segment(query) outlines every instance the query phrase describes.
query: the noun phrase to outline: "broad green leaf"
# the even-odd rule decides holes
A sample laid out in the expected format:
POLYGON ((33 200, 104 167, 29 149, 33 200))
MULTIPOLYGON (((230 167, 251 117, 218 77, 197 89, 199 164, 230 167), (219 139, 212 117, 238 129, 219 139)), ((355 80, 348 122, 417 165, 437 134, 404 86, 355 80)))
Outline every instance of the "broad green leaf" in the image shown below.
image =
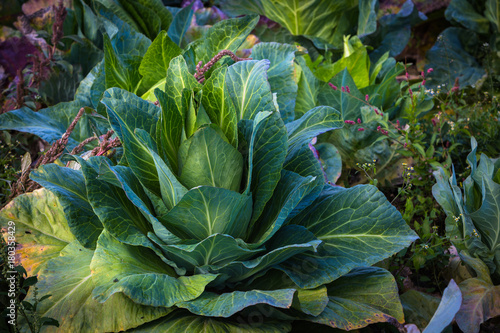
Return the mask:
POLYGON ((451 22, 458 23, 462 25, 466 28, 474 31, 478 33, 485 34, 489 32, 489 23, 488 19, 483 16, 476 11, 474 7, 469 1, 465 0, 452 0, 446 9, 445 14, 446 19, 451 22))
POLYGON ((259 60, 268 59, 270 62, 270 66, 267 72, 268 76, 268 80, 271 87, 272 92, 277 94, 277 100, 282 118, 285 123, 292 121, 295 117, 295 102, 297 95, 298 85, 297 83, 298 79, 294 63, 296 47, 291 45, 274 43, 258 43, 252 50, 252 59, 259 60))
POLYGON ((189 71, 187 67, 185 59, 181 56, 176 56, 178 57, 173 58, 167 70, 167 73, 165 85, 165 92, 168 87, 168 93, 171 98, 173 98, 178 109, 178 110, 182 110, 182 93, 183 89, 191 90, 195 88, 200 87, 200 85, 189 71))
MULTIPOLYGON (((48 261, 46 268, 39 272, 37 285, 38 301, 40 296, 49 295, 52 296, 37 305, 37 313, 42 316, 56 319, 59 323, 59 328, 53 327, 47 327, 44 332, 92 332, 96 331, 105 332, 113 332, 127 330, 161 317, 172 310, 160 307, 150 307, 137 304, 123 294, 114 294, 103 305, 92 298, 92 290, 101 284, 108 282, 100 277, 92 274, 89 266, 95 252, 79 246, 76 242, 72 242, 62 250, 60 256, 48 261)), ((31 287, 27 299, 33 300, 33 291, 31 287)))
POLYGON ((342 161, 341 156, 337 148, 333 145, 327 142, 323 142, 316 145, 314 147, 317 151, 319 155, 320 160, 322 163, 323 170, 328 181, 335 184, 338 179, 341 175, 342 167, 342 161))
POLYGON ((313 190, 316 184, 313 177, 303 177, 291 171, 282 170, 280 179, 275 189, 273 194, 264 209, 262 214, 256 223, 251 238, 256 244, 263 244, 273 236, 283 225, 286 219, 293 210, 303 198, 313 190))
POLYGON ((165 332, 174 333, 190 333, 194 332, 217 333, 221 332, 240 333, 285 333, 291 331, 291 326, 289 323, 280 321, 279 322, 273 321, 261 323, 256 326, 251 317, 247 318, 242 317, 240 321, 211 317, 197 316, 192 314, 187 311, 181 311, 177 310, 170 315, 151 323, 149 323, 131 331, 134 333, 161 333, 165 332))
POLYGON ((245 193, 252 193, 254 201, 251 226, 255 223, 263 211, 266 204, 275 192, 275 188, 281 176, 281 171, 286 154, 287 140, 287 136, 286 129, 280 116, 277 112, 271 113, 259 112, 253 121, 247 120, 242 120, 239 124, 240 130, 244 135, 249 147, 249 167, 247 185, 245 193))
POLYGON ((500 286, 494 286, 490 277, 488 267, 480 259, 474 258, 462 251, 460 256, 464 262, 475 270, 477 277, 467 279, 459 284, 459 287, 463 298, 461 307, 455 317, 457 323, 461 330, 467 333, 478 333, 480 328, 480 324, 489 319, 500 315, 500 308, 497 304, 500 297, 500 286))
POLYGON ((236 291, 220 294, 210 292, 206 292, 196 299, 191 301, 178 303, 177 306, 188 310, 192 313, 204 316, 215 317, 222 317, 227 318, 247 307, 259 304, 267 304, 274 307, 281 308, 290 308, 296 291, 295 289, 280 289, 276 290, 268 290, 236 291))
MULTIPOLYGON (((0 130, 15 130, 34 134, 51 144, 62 137, 73 120, 76 116, 80 108, 86 106, 80 101, 75 101, 71 102, 64 102, 35 112, 26 107, 4 113, 0 115, 0 130)), ((77 124, 68 141, 67 149, 71 149, 85 139, 93 135, 90 116, 85 114, 77 124)))
POLYGON ((161 30, 168 30, 170 26, 173 19, 173 17, 169 10, 167 9, 161 0, 136 0, 140 3, 145 6, 146 6, 151 9, 160 17, 161 23, 161 30))
POLYGON ((228 69, 224 66, 215 70, 210 77, 205 83, 203 87, 202 103, 211 121, 219 126, 229 141, 234 147, 238 147, 238 139, 237 116, 236 111, 226 85, 226 74, 228 69))
POLYGON ((320 106, 310 110, 299 119, 287 124, 289 151, 292 151, 307 144, 315 137, 325 132, 343 127, 344 123, 340 114, 336 109, 326 106, 320 106))
POLYGON ((105 81, 106 87, 118 87, 131 92, 135 92, 141 79, 139 71, 139 67, 141 60, 139 56, 124 54, 120 54, 114 50, 110 38, 106 35, 104 35, 104 57, 105 81))
POLYGON ((130 166, 142 184, 154 193, 158 195, 160 191, 156 169, 153 159, 150 154, 148 148, 137 137, 135 133, 136 128, 144 130, 154 138, 156 137, 156 126, 160 109, 153 104, 140 98, 133 94, 117 88, 110 88, 105 93, 102 102, 107 108, 110 124, 124 146, 124 154, 130 166))
POLYGON ((295 58, 300 67, 301 72, 298 84, 297 97, 295 103, 295 116, 298 120, 303 114, 317 106, 317 97, 319 89, 319 80, 316 78, 307 65, 304 57, 300 56, 295 58))
POLYGON ((474 56, 470 54, 467 50, 474 49, 480 46, 479 41, 479 37, 472 31, 456 27, 450 27, 443 31, 439 37, 439 41, 429 50, 426 56, 429 62, 427 67, 431 67, 435 70, 427 76, 433 80, 429 80, 425 87, 436 89, 438 82, 445 83, 448 87, 452 87, 457 77, 460 83, 460 87, 465 87, 471 85, 475 85, 486 73, 485 69, 481 67, 474 56))
MULTIPOLYGON (((318 0, 305 2, 297 0, 289 0, 283 1, 274 0, 270 1, 263 1, 262 4, 264 11, 263 15, 285 27, 294 35, 301 35, 319 38, 331 44, 336 45, 340 44, 342 35, 339 30, 344 30, 347 22, 343 21, 347 12, 353 9, 357 9, 358 2, 344 0, 340 1, 318 0)), ((345 34, 350 34, 347 30, 345 34)))
POLYGON ((373 323, 380 322, 386 322, 395 319, 401 323, 404 323, 403 310, 399 300, 398 291, 394 278, 390 272, 377 267, 366 267, 364 268, 357 268, 350 273, 340 278, 328 286, 329 302, 324 312, 317 317, 309 317, 307 320, 343 330, 351 330, 361 328, 373 323))
POLYGON ((183 47, 185 35, 191 24, 192 19, 194 14, 193 5, 195 3, 191 3, 190 5, 183 8, 175 15, 171 24, 168 30, 168 35, 172 40, 175 43, 181 47, 183 47))
POLYGON ((155 239, 154 235, 149 235, 162 249, 167 258, 175 262, 180 266, 184 267, 190 271, 194 271, 195 267, 200 267, 204 265, 224 265, 235 260, 246 260, 258 253, 263 251, 263 248, 251 249, 229 235, 219 234, 214 234, 195 244, 183 244, 165 245, 155 239))
POLYGON ((198 60, 203 62, 204 65, 209 61, 219 52, 223 50, 231 50, 234 54, 256 25, 259 19, 259 17, 255 15, 248 15, 244 17, 219 21, 208 30, 201 43, 197 45, 195 50, 198 60))
POLYGON ((475 226, 481 234, 481 239, 493 253, 500 252, 500 185, 496 183, 489 177, 483 176, 482 181, 482 203, 480 209, 470 214, 475 226))
POLYGON ((251 216, 252 202, 252 197, 222 188, 203 186, 199 186, 188 191, 182 198, 177 205, 164 216, 160 217, 160 219, 168 229, 175 233, 182 238, 202 240, 214 234, 219 233, 227 234, 237 238, 242 238, 246 231, 251 216))
POLYGON ((121 243, 105 231, 100 235, 90 267, 93 277, 102 281, 92 292, 94 298, 100 302, 106 302, 113 294, 122 293, 135 302, 144 305, 159 307, 170 307, 179 302, 195 299, 204 291, 206 285, 215 279, 215 275, 205 274, 177 277, 172 268, 167 265, 149 249, 132 246, 121 243))
POLYGON ((361 38, 367 35, 369 35, 375 32, 377 28, 377 20, 378 4, 378 0, 373 0, 365 1, 361 0, 363 1, 359 1, 359 15, 358 20, 357 37, 361 38))
POLYGON ((233 146, 228 143, 213 129, 209 127, 204 127, 196 132, 191 138, 183 143, 189 146, 186 158, 180 172, 180 181, 188 188, 204 185, 222 188, 239 192, 243 168, 243 157, 233 146))
POLYGON ((162 156, 166 156, 169 165, 172 169, 170 170, 176 174, 179 172, 178 167, 178 152, 181 142, 183 127, 183 118, 181 114, 181 110, 176 106, 174 99, 164 92, 159 89, 155 89, 154 93, 160 105, 162 112, 157 127, 157 144, 162 156))
POLYGON ((226 83, 228 90, 237 112, 237 119, 253 119, 258 112, 263 111, 275 111, 271 89, 267 77, 267 72, 270 62, 266 60, 257 61, 251 60, 239 62, 229 67, 226 76, 226 83))
POLYGON ((85 179, 88 199, 94 210, 94 211, 101 221, 105 229, 120 241, 130 245, 143 246, 153 248, 153 245, 145 235, 152 230, 151 225, 138 208, 132 205, 122 189, 98 179, 98 171, 94 167, 99 167, 100 163, 104 163, 106 157, 93 157, 86 161, 80 158, 75 157, 80 164, 85 179))
MULTIPOLYGON (((15 222, 15 241, 19 244, 16 249, 19 261, 15 264, 22 264, 29 276, 37 274, 41 267, 49 260, 59 256, 60 251, 69 243, 75 240, 75 236, 71 232, 64 214, 63 209, 56 196, 51 192, 45 189, 40 189, 19 196, 6 205, 0 212, 0 221, 2 229, 7 232, 12 230, 9 226, 9 221, 15 222)), ((8 238, 9 234, 6 233, 1 236, 8 242, 12 242, 8 238)))
POLYGON ((174 58, 181 54, 181 50, 170 38, 165 31, 161 31, 146 52, 140 64, 139 73, 143 76, 142 83, 145 87, 149 88, 159 81, 164 80, 166 77, 170 62, 174 58))
MULTIPOLYGON (((148 37, 153 40, 158 34, 162 30, 161 23, 162 23, 160 17, 156 15, 155 11, 148 7, 141 4, 141 1, 129 0, 120 0, 120 3, 124 8, 130 16, 136 23, 139 27, 141 32, 148 37)), ((152 1, 148 1, 149 3, 152 1)))
POLYGON ((30 178, 54 193, 58 198, 60 203, 63 208, 71 231, 83 246, 91 249, 95 248, 96 242, 103 228, 102 224, 87 199, 87 191, 85 185, 85 180, 81 172, 54 164, 50 164, 41 166, 30 174, 30 178))
POLYGON ((462 300, 462 295, 459 288, 453 279, 451 279, 447 287, 444 291, 441 301, 436 311, 433 316, 428 325, 422 333, 429 333, 442 331, 449 325, 450 325, 461 306, 462 300))
POLYGON ((313 288, 319 285, 330 282, 347 273, 355 267, 373 264, 382 260, 392 255, 408 245, 417 238, 416 234, 408 227, 395 207, 390 204, 382 193, 372 186, 362 185, 347 189, 338 187, 328 186, 314 202, 292 219, 289 223, 301 225, 305 227, 319 239, 323 241, 322 251, 317 254, 304 256, 295 260, 293 259, 279 266, 283 270, 302 288, 313 288), (300 267, 302 262, 312 261, 316 268, 309 271, 292 270, 294 266, 300 267))

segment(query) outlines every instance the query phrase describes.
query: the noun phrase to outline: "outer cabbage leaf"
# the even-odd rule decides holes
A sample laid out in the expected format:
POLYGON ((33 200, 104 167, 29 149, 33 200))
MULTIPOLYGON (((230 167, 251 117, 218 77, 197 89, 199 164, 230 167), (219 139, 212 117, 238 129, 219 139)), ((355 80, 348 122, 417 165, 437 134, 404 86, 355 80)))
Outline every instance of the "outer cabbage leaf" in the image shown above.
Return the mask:
POLYGON ((183 8, 175 15, 171 24, 168 30, 168 35, 172 40, 175 43, 181 47, 183 47, 185 36, 191 24, 192 19, 194 14, 194 8, 193 10, 194 3, 192 3, 188 6, 183 8))
POLYGON ((277 290, 264 290, 236 291, 227 293, 219 294, 208 292, 203 293, 200 297, 194 300, 177 304, 178 307, 187 309, 192 313, 203 316, 216 317, 222 317, 226 318, 231 316, 247 307, 258 304, 267 304, 279 308, 290 308, 292 304, 293 298, 296 290, 292 289, 279 289, 277 290))
MULTIPOLYGON (((93 299, 91 294, 94 287, 107 282, 100 277, 93 274, 89 266, 93 256, 94 252, 81 246, 73 241, 62 250, 59 257, 50 260, 45 268, 38 273, 37 293, 52 296, 38 304, 37 311, 40 315, 56 319, 60 324, 59 328, 49 327, 44 331, 49 332, 83 332, 96 331, 115 332, 130 329, 163 316, 172 310, 166 308, 145 306, 137 304, 122 294, 115 294, 106 302, 102 304, 93 299)), ((32 300, 34 290, 30 288, 27 298, 32 300)))
POLYGON ((73 234, 84 247, 93 249, 103 228, 102 224, 96 215, 87 199, 87 191, 85 185, 85 180, 81 172, 54 164, 50 164, 41 166, 30 174, 30 178, 56 194, 68 220, 68 226, 73 234))
POLYGON ((104 230, 99 238, 96 250, 90 265, 93 277, 102 281, 92 292, 94 298, 100 302, 105 302, 116 293, 123 293, 136 303, 158 307, 170 307, 179 302, 195 299, 204 291, 206 285, 216 278, 216 275, 204 274, 177 277, 174 270, 163 262, 154 252, 149 249, 132 246, 121 243, 104 230))
POLYGON ((9 221, 15 222, 15 240, 19 243, 16 249, 16 264, 21 263, 26 270, 29 276, 36 274, 45 263, 51 259, 59 256, 60 251, 64 249, 66 245, 75 240, 75 236, 71 232, 66 220, 63 209, 55 195, 51 192, 45 189, 40 189, 33 192, 21 195, 17 197, 4 207, 0 212, 0 220, 2 229, 7 231, 9 221))
POLYGON ((307 320, 346 330, 350 330, 364 327, 372 323, 389 321, 393 318, 402 323, 404 322, 403 311, 398 295, 398 289, 392 274, 386 270, 376 267, 368 267, 364 268, 358 268, 349 273, 328 286, 328 290, 329 302, 324 312, 316 317, 309 317, 307 320))
POLYGON ((485 17, 478 13, 474 7, 469 1, 465 0, 453 0, 447 7, 445 12, 445 16, 447 20, 453 23, 458 23, 466 28, 481 34, 485 34, 489 32, 490 24, 489 20, 485 17))
MULTIPOLYGON (((74 101, 72 102, 63 102, 36 112, 26 107, 8 112, 0 115, 0 130, 15 130, 35 134, 47 142, 52 143, 61 138, 72 121, 76 116, 80 108, 86 106, 80 101, 74 101)), ((77 124, 68 141, 67 149, 72 149, 80 142, 93 135, 92 121, 90 115, 84 114, 82 118, 77 124)))
POLYGON ((400 214, 374 186, 364 185, 346 189, 338 187, 327 186, 318 198, 309 206, 292 219, 288 223, 301 225, 305 227, 319 239, 323 241, 323 246, 317 254, 304 254, 279 265, 279 269, 283 270, 300 288, 313 288, 322 284, 328 283, 349 272, 352 268, 373 264, 386 258, 405 247, 418 237, 407 225, 400 214), (297 270, 296 267, 313 267, 313 269, 297 270))

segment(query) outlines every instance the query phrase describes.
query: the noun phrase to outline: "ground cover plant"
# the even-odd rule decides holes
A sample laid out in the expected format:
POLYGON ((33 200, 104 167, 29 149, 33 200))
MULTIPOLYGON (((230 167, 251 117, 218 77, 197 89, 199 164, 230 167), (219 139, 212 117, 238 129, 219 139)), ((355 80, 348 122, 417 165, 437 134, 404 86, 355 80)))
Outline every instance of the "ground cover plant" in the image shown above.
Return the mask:
POLYGON ((36 75, 36 62, 23 64, 24 87, 16 76, 8 77, 7 99, 17 103, 0 116, 2 142, 0 159, 4 180, 0 218, 3 233, 1 285, 14 288, 0 297, 4 317, 14 311, 16 328, 6 318, 4 328, 11 331, 250 332, 354 331, 359 332, 495 332, 500 312, 494 299, 498 298, 498 165, 500 129, 496 85, 495 1, 454 1, 429 15, 442 18, 442 29, 456 23, 479 34, 475 50, 462 43, 450 43, 455 27, 445 30, 427 54, 427 62, 412 56, 413 34, 427 18, 428 2, 420 1, 240 1, 80 0, 53 8, 66 15, 39 26, 38 16, 29 17, 28 7, 15 6, 6 39, 25 33, 13 19, 27 21, 49 45, 58 45, 46 67, 49 86, 68 86, 47 95, 44 83, 25 89, 36 75), (74 69, 71 83, 63 79, 62 62, 74 69), (61 26, 60 43, 51 40, 61 26), (11 286, 9 267, 17 272, 11 286), (13 299, 15 310, 6 308, 13 299))

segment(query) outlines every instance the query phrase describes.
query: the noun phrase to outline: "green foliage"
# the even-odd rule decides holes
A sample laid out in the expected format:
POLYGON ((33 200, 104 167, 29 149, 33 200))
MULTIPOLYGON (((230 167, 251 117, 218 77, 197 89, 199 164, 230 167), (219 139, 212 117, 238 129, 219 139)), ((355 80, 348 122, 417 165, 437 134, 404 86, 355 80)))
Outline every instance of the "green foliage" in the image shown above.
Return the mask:
POLYGON ((466 159, 472 169, 469 177, 463 181, 463 194, 457 183, 455 173, 446 182, 444 170, 440 170, 434 173, 438 184, 433 186, 433 195, 446 212, 447 218, 447 231, 451 240, 459 250, 467 250, 470 254, 481 258, 489 267, 491 274, 498 273, 500 265, 500 249, 497 236, 500 232, 500 217, 497 212, 500 206, 498 199, 500 195, 500 187, 497 174, 500 166, 497 159, 491 159, 482 153, 479 165, 476 159, 477 142, 472 137, 471 142, 472 150, 466 159))
POLYGON ((497 52, 499 48, 499 17, 498 13, 499 1, 494 0, 471 1, 467 0, 452 0, 445 12, 446 19, 456 26, 448 28, 441 33, 436 43, 428 53, 429 67, 435 70, 430 76, 432 80, 429 86, 434 88, 441 83, 445 83, 451 86, 458 78, 461 88, 468 86, 480 88, 484 83, 493 88, 498 88, 499 60, 497 52))
MULTIPOLYGON (((91 119, 100 119, 103 128, 113 130, 123 147, 123 156, 118 164, 104 156, 71 156, 73 168, 45 164, 30 176, 48 189, 18 197, 1 212, 1 221, 15 220, 30 232, 23 236, 26 241, 36 238, 27 267, 39 273, 40 289, 53 295, 41 310, 46 315, 60 320, 65 331, 96 330, 100 331, 159 330, 185 331, 184 324, 201 325, 211 332, 238 327, 249 332, 290 330, 293 321, 307 321, 343 329, 361 328, 373 322, 403 321, 396 283, 388 270, 369 267, 408 246, 416 237, 397 211, 375 187, 366 184, 347 189, 326 185, 321 164, 309 145, 317 135, 343 127, 342 113, 350 113, 343 98, 339 108, 309 102, 307 89, 301 88, 296 72, 300 62, 294 46, 263 42, 251 52, 254 59, 234 63, 226 56, 204 73, 205 81, 194 79, 194 67, 199 61, 207 62, 225 48, 235 52, 258 21, 255 15, 216 23, 206 34, 206 38, 181 49, 174 45, 168 34, 159 33, 153 42, 109 14, 103 23, 107 33, 104 37, 105 60, 91 71, 80 87, 77 102, 96 110, 91 119), (59 198, 58 215, 37 216, 55 202, 51 192, 59 198), (262 326, 246 325, 256 311, 264 316, 262 326), (40 256, 41 248, 52 244, 49 257, 40 256), (303 111, 297 115, 297 104, 303 111)), ((318 147, 329 175, 339 174, 339 158, 334 147, 326 144, 318 147)), ((153 32, 154 20, 143 26, 131 12, 145 13, 144 8, 131 3, 123 12, 107 3, 117 17, 133 18, 143 32, 153 32)), ((306 80, 312 79, 306 66, 300 69, 306 80)))

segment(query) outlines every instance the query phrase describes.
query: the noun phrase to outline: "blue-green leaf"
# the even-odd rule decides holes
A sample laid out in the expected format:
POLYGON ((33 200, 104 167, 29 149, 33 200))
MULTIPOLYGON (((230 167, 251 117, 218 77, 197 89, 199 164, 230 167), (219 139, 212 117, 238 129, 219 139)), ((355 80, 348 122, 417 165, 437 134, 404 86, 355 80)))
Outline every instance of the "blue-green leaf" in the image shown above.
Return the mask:
POLYGON ((254 199, 254 205, 251 226, 255 223, 261 214, 266 204, 273 195, 276 186, 282 174, 280 174, 286 154, 287 140, 287 136, 286 129, 280 116, 277 112, 271 113, 259 112, 253 121, 247 120, 242 120, 239 124, 240 130, 244 135, 249 146, 249 167, 247 185, 245 193, 251 192, 254 199))
POLYGON ((295 116, 298 120, 303 114, 317 106, 317 99, 319 88, 319 80, 316 78, 307 65, 303 57, 297 57, 296 60, 300 67, 301 72, 298 84, 297 97, 295 103, 295 116))
MULTIPOLYGON (((80 108, 86 105, 79 101, 63 102, 36 112, 26 107, 16 110, 10 111, 0 115, 0 130, 15 130, 35 134, 47 142, 52 143, 61 138, 77 114, 80 108)), ((67 148, 71 149, 85 139, 93 135, 92 123, 89 116, 85 114, 77 124, 69 139, 67 148)))
POLYGON ((376 267, 367 267, 353 270, 352 272, 340 278, 328 286, 329 302, 324 312, 316 317, 309 317, 307 320, 343 330, 351 330, 361 328, 373 323, 390 321, 395 319, 400 322, 404 322, 402 306, 399 299, 397 286, 393 276, 386 270, 376 267))
POLYGON ((243 158, 239 151, 224 140, 215 130, 210 127, 204 127, 196 132, 192 137, 184 142, 183 145, 188 145, 187 155, 180 171, 180 181, 188 188, 204 185, 222 188, 239 192, 243 168, 243 158))
POLYGON ((263 111, 275 111, 271 89, 266 75, 270 62, 267 60, 256 61, 250 60, 239 62, 229 67, 227 72, 226 83, 229 93, 236 109, 238 120, 243 119, 253 119, 258 112, 263 111))
POLYGON ((185 194, 176 206, 160 219, 167 227, 179 236, 183 238, 202 240, 214 234, 219 233, 227 234, 240 239, 245 233, 251 216, 252 202, 252 197, 222 188, 202 186, 191 189, 185 194))
POLYGON ((252 50, 252 59, 257 60, 268 59, 270 62, 270 66, 267 72, 268 76, 268 80, 271 87, 272 92, 277 94, 277 99, 280 113, 284 122, 287 123, 293 120, 295 116, 295 102, 297 95, 298 86, 297 82, 298 78, 295 69, 294 61, 297 48, 291 45, 274 43, 258 43, 252 50))
POLYGON ((309 206, 292 219, 289 223, 302 225, 325 243, 318 254, 304 255, 298 258, 294 258, 280 265, 280 269, 286 272, 296 284, 303 288, 311 288, 330 282, 347 273, 355 267, 373 264, 390 256, 407 246, 417 238, 416 234, 409 228, 399 212, 390 204, 382 193, 372 186, 364 185, 346 189, 339 187, 327 186, 316 200, 309 206), (316 268, 312 270, 299 270, 295 268, 309 262, 313 263, 316 268))
POLYGON ((133 94, 117 88, 111 88, 106 91, 102 103, 107 107, 110 124, 124 146, 124 153, 130 166, 142 184, 154 193, 160 195, 160 189, 155 164, 149 152, 148 147, 143 144, 135 134, 135 129, 138 128, 144 130, 154 138, 156 137, 156 126, 160 109, 155 105, 140 98, 133 94))
POLYGON ((462 25, 466 28, 481 34, 485 34, 489 32, 490 23, 488 19, 476 11, 474 7, 469 1, 465 0, 453 0, 447 7, 445 12, 445 16, 447 20, 453 23, 458 23, 462 25))
POLYGON ((242 310, 247 307, 259 304, 267 304, 274 307, 281 308, 290 308, 296 289, 279 289, 277 290, 263 290, 241 291, 235 291, 228 293, 218 294, 210 292, 206 292, 196 299, 191 301, 178 303, 178 307, 187 309, 192 313, 204 316, 217 317, 222 317, 226 318, 242 310))
POLYGON ((343 127, 344 122, 343 121, 339 111, 331 107, 325 106, 320 106, 310 110, 299 119, 287 124, 289 151, 292 151, 310 143, 313 138, 325 132, 343 127))
POLYGON ((194 10, 193 9, 194 3, 191 3, 190 5, 183 8, 175 15, 173 20, 168 30, 168 35, 172 40, 175 43, 181 47, 183 46, 184 37, 187 31, 191 24, 192 19, 194 14, 194 10))
POLYGON ((273 236, 283 225, 288 216, 304 197, 312 191, 316 185, 313 176, 303 177, 293 172, 286 170, 282 170, 280 179, 271 198, 267 203, 260 218, 256 222, 251 239, 258 244, 263 244, 273 236))

